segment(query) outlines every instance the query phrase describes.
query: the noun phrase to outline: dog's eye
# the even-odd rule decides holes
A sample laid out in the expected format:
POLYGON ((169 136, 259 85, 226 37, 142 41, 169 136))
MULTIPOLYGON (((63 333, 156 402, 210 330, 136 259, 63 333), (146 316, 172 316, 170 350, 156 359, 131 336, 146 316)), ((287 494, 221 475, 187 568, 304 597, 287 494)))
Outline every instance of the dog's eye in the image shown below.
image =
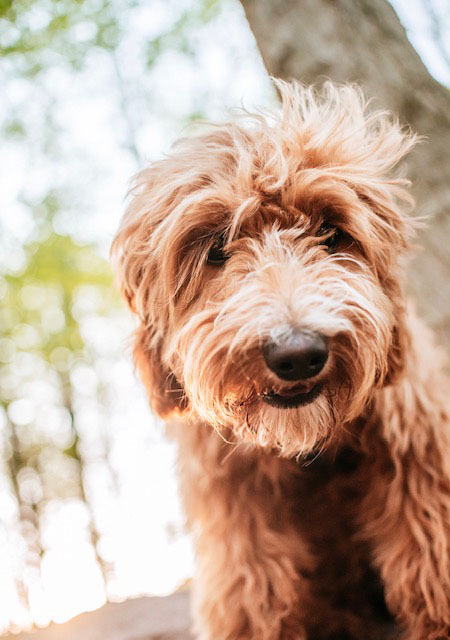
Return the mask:
POLYGON ((318 232, 318 236, 320 237, 324 236, 323 241, 320 243, 326 246, 329 252, 335 250, 344 236, 342 230, 328 223, 323 223, 320 228, 318 232))
POLYGON ((229 255, 226 254, 223 249, 225 242, 224 236, 220 236, 216 238, 214 243, 210 249, 207 258, 207 264, 213 266, 221 266, 229 259, 229 255))

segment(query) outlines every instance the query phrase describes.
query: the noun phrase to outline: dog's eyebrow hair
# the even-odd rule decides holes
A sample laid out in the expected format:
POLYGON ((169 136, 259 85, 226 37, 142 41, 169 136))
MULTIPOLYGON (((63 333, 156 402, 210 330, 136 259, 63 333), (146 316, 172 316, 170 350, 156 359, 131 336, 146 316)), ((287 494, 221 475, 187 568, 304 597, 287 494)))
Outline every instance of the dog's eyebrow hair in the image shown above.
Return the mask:
POLYGON ((185 246, 190 246, 194 245, 200 241, 205 239, 209 239, 215 236, 211 233, 205 233, 200 235, 194 239, 192 239, 190 243, 187 245, 185 246))
POLYGON ((194 246, 198 244, 204 240, 209 240, 213 239, 218 235, 219 235, 224 232, 219 229, 219 230, 216 231, 212 230, 199 235, 194 238, 190 239, 190 241, 184 245, 185 248, 189 248, 194 246))

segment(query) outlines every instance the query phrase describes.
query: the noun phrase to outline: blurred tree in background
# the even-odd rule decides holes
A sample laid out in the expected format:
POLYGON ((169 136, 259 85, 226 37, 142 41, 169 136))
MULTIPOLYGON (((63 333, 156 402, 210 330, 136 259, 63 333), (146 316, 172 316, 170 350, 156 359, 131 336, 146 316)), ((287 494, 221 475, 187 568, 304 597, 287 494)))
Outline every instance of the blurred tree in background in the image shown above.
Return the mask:
MULTIPOLYGON (((3 163, 0 186, 7 196, 0 212, 0 598, 0 630, 65 619, 81 611, 101 605, 105 598, 168 592, 189 575, 190 567, 171 472, 175 455, 146 411, 146 401, 137 386, 128 363, 122 359, 123 338, 133 328, 114 290, 106 253, 119 218, 127 178, 148 159, 158 158, 185 126, 198 119, 227 119, 225 107, 241 103, 274 104, 275 97, 238 0, 0 0, 0 159, 3 163)), ((315 12, 315 3, 293 3, 295 16, 287 11, 290 2, 244 1, 265 60, 273 73, 311 79, 295 59, 301 31, 271 26, 284 19, 311 30, 312 18, 299 10, 315 12)), ((428 12, 430 33, 437 43, 446 16, 429 0, 418 0, 428 12)), ((320 54, 311 47, 301 54, 305 63, 316 60, 313 74, 331 74, 323 59, 325 44, 320 54)))
MULTIPOLYGON (((55 233, 51 226, 52 216, 62 205, 55 194, 49 193, 40 207, 46 216, 35 214, 36 238, 24 243, 24 264, 19 273, 6 273, 2 281, 2 338, 0 344, 0 398, 5 418, 3 447, 5 468, 18 508, 18 524, 27 546, 24 577, 18 580, 19 593, 25 605, 29 604, 25 574, 32 579, 39 578, 40 560, 44 550, 39 529, 41 510, 53 498, 78 498, 90 506, 82 474, 83 456, 78 444, 80 440, 75 419, 75 394, 73 380, 82 365, 91 365, 93 354, 86 349, 79 322, 87 295, 95 297, 97 313, 109 314, 117 302, 113 294, 109 267, 92 246, 77 244, 69 235, 55 233), (33 416, 33 394, 51 393, 54 404, 33 416)), ((98 537, 93 514, 90 509, 89 529, 90 539, 95 551, 98 537)), ((108 568, 97 553, 98 563, 106 579, 108 568)))
MULTIPOLYGON (((85 471, 87 464, 103 459, 113 482, 115 474, 108 461, 109 450, 107 432, 99 447, 87 446, 78 430, 77 409, 77 389, 90 386, 101 404, 101 380, 93 374, 95 354, 86 344, 81 325, 85 315, 110 315, 118 305, 108 264, 92 243, 80 242, 70 233, 74 226, 68 222, 68 214, 79 215, 80 197, 74 191, 73 175, 61 175, 54 184, 49 180, 33 190, 25 183, 19 193, 28 231, 18 239, 4 232, 2 262, 4 275, 0 281, 1 314, 0 367, 0 402, 3 409, 2 442, 3 490, 10 490, 15 504, 3 530, 23 552, 17 554, 18 564, 12 571, 19 601, 24 611, 36 604, 38 610, 46 595, 42 592, 41 567, 48 543, 40 525, 48 515, 49 508, 56 500, 79 501, 87 506, 86 539, 93 551, 104 582, 108 580, 110 567, 99 551, 100 536, 85 471)), ((107 53, 110 59, 119 121, 123 129, 122 142, 137 165, 140 159, 135 132, 139 124, 129 106, 127 80, 118 52, 123 35, 120 23, 125 13, 137 6, 138 2, 70 1, 55 2, 18 0, 0 3, 0 54, 2 61, 2 84, 11 91, 9 108, 1 123, 2 137, 17 146, 27 146, 28 164, 53 165, 65 162, 64 140, 65 130, 58 111, 59 104, 52 85, 55 73, 81 73, 92 51, 107 53)), ((214 3, 205 2, 196 10, 186 10, 174 18, 165 31, 146 43, 144 68, 150 68, 161 51, 170 45, 188 53, 189 41, 185 33, 195 21, 206 21, 214 3)), ((45 611, 40 621, 46 621, 45 611)))
MULTIPOLYGON (((13 573, 19 599, 26 611, 34 601, 42 601, 41 564, 47 543, 40 525, 53 501, 77 499, 88 506, 87 535, 104 578, 107 579, 107 566, 96 548, 99 536, 84 479, 83 467, 84 457, 77 428, 74 376, 80 375, 82 365, 92 365, 93 354, 87 349, 80 328, 80 319, 87 294, 95 297, 97 312, 108 314, 117 303, 112 294, 110 269, 92 245, 79 243, 53 223, 71 200, 49 182, 45 190, 39 189, 37 194, 29 193, 25 184, 19 195, 27 212, 28 233, 18 242, 6 235, 1 302, 2 338, 0 344, 0 402, 4 410, 3 441, 4 474, 17 504, 6 530, 22 539, 23 552, 13 573), (19 260, 7 260, 13 254, 19 254, 19 260)), ((61 160, 61 140, 64 132, 55 119, 55 97, 48 85, 48 75, 55 66, 64 65, 74 71, 81 69, 86 55, 94 46, 112 50, 117 46, 118 30, 113 8, 106 3, 10 1, 0 3, 0 49, 3 83, 12 93, 11 106, 1 124, 3 138, 18 145, 26 145, 30 164, 61 160)))

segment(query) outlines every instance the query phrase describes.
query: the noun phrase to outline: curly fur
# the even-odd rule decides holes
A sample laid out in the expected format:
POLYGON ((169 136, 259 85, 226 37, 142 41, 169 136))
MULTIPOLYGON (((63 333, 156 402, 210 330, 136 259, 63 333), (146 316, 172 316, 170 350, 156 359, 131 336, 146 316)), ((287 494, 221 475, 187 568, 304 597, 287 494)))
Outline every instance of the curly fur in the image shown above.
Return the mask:
POLYGON ((450 443, 448 389, 438 348, 409 307, 403 289, 405 256, 415 228, 406 211, 413 205, 405 178, 393 175, 393 169, 417 140, 385 111, 368 112, 360 89, 326 83, 319 89, 277 81, 283 102, 280 113, 245 114, 232 123, 209 128, 201 135, 179 141, 171 155, 137 174, 131 191, 130 203, 112 247, 124 296, 139 319, 134 355, 154 410, 169 421, 169 430, 179 442, 182 492, 197 546, 196 626, 201 640, 318 640, 330 638, 436 640, 450 637, 450 443), (288 410, 265 404, 264 393, 286 386, 265 364, 261 346, 269 339, 278 341, 295 329, 320 333, 327 338, 331 357, 317 378, 324 391, 311 403, 288 410), (335 252, 328 252, 318 233, 323 222, 341 229, 344 240, 335 252), (221 267, 207 265, 207 254, 220 234, 230 259, 221 267))

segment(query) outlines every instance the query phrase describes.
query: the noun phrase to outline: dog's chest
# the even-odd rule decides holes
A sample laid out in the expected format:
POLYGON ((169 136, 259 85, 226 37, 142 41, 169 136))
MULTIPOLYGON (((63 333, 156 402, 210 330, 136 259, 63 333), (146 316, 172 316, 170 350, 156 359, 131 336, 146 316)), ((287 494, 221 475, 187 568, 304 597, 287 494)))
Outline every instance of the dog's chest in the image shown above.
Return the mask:
MULTIPOLYGON (((388 623, 391 618, 386 608, 379 578, 371 564, 369 546, 358 536, 361 502, 367 490, 368 477, 363 456, 352 449, 345 448, 336 454, 327 454, 307 462, 303 468, 299 479, 297 509, 298 526, 302 536, 307 541, 316 561, 316 567, 310 575, 312 588, 318 601, 323 601, 325 607, 333 612, 332 616, 337 625, 341 614, 346 619, 354 613, 354 625, 358 629, 358 619, 364 620, 366 638, 372 637, 369 630, 370 624, 375 629, 381 624, 388 623)), ((373 637, 378 638, 376 629, 373 637)))
POLYGON ((310 461, 305 462, 300 475, 297 491, 298 499, 296 512, 300 529, 313 548, 318 557, 325 556, 327 567, 333 566, 335 571, 339 571, 338 562, 348 567, 348 558, 355 555, 355 548, 361 546, 354 542, 360 505, 367 488, 367 481, 362 470, 363 462, 362 456, 352 449, 346 448, 335 454, 325 454, 310 461))

